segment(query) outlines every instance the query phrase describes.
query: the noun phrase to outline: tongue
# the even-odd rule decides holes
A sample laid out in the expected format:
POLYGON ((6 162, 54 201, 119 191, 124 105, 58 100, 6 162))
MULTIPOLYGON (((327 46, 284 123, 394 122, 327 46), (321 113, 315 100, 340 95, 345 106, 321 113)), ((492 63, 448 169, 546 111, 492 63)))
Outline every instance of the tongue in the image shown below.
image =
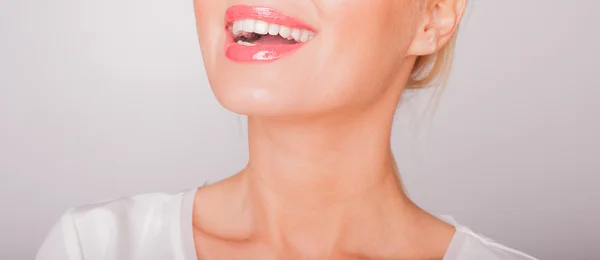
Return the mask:
POLYGON ((257 40, 251 43, 255 44, 268 45, 288 44, 295 44, 297 43, 293 40, 287 40, 280 36, 266 35, 261 37, 257 40))

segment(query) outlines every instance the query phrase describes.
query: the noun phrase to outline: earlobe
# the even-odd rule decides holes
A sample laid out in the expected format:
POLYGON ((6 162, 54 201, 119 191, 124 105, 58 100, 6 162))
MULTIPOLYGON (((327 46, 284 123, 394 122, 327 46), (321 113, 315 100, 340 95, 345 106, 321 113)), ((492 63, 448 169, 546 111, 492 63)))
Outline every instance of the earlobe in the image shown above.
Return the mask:
POLYGON ((408 55, 421 56, 432 54, 442 49, 449 40, 454 35, 466 8, 466 0, 437 0, 430 9, 428 9, 424 16, 423 23, 418 30, 408 51, 408 55))
POLYGON ((435 52, 438 48, 437 46, 438 42, 439 34, 435 28, 420 28, 412 42, 408 50, 408 55, 413 56, 422 56, 430 54, 435 52))

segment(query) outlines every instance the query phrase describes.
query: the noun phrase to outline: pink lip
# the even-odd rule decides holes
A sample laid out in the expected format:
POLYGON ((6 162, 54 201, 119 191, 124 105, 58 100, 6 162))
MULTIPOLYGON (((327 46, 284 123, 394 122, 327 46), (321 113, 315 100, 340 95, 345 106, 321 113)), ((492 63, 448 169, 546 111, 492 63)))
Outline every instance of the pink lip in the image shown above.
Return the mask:
MULTIPOLYGON (((230 32, 227 32, 227 38, 225 55, 229 59, 238 62, 267 62, 277 60, 304 46, 305 43, 289 44, 267 44, 251 46, 242 45, 235 43, 233 37, 230 32)), ((277 10, 267 7, 240 5, 236 5, 227 9, 226 14, 226 22, 227 26, 231 25, 235 20, 244 19, 252 19, 261 20, 270 23, 286 26, 292 28, 297 28, 315 31, 312 27, 296 19, 277 10)))

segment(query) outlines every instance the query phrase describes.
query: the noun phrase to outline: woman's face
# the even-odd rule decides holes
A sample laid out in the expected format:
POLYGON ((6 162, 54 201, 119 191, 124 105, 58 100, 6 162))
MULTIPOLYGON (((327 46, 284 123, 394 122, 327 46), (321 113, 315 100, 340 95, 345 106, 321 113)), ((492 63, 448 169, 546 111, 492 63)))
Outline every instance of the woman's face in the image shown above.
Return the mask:
POLYGON ((204 61, 211 87, 220 103, 230 111, 251 116, 303 116, 329 112, 340 109, 360 109, 379 100, 391 87, 401 88, 397 81, 401 71, 413 65, 406 62, 408 55, 407 51, 412 42, 419 23, 420 10, 418 0, 194 0, 199 38, 204 61))

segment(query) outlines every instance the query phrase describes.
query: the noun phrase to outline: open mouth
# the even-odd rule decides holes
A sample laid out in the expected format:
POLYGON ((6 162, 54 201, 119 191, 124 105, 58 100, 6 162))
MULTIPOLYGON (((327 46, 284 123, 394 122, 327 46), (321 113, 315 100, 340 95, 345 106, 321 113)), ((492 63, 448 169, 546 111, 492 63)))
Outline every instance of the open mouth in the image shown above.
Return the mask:
POLYGON ((232 33, 234 42, 241 45, 249 46, 253 46, 261 44, 286 44, 284 45, 304 43, 311 40, 315 37, 315 33, 307 29, 293 28, 286 26, 273 23, 268 23, 264 21, 251 19, 243 19, 234 21, 230 28, 230 32, 232 33))
POLYGON ((237 5, 229 8, 226 12, 226 33, 229 33, 226 49, 226 55, 230 60, 238 62, 273 61, 293 52, 312 40, 317 36, 316 30, 300 21, 272 8, 241 5, 237 5))

